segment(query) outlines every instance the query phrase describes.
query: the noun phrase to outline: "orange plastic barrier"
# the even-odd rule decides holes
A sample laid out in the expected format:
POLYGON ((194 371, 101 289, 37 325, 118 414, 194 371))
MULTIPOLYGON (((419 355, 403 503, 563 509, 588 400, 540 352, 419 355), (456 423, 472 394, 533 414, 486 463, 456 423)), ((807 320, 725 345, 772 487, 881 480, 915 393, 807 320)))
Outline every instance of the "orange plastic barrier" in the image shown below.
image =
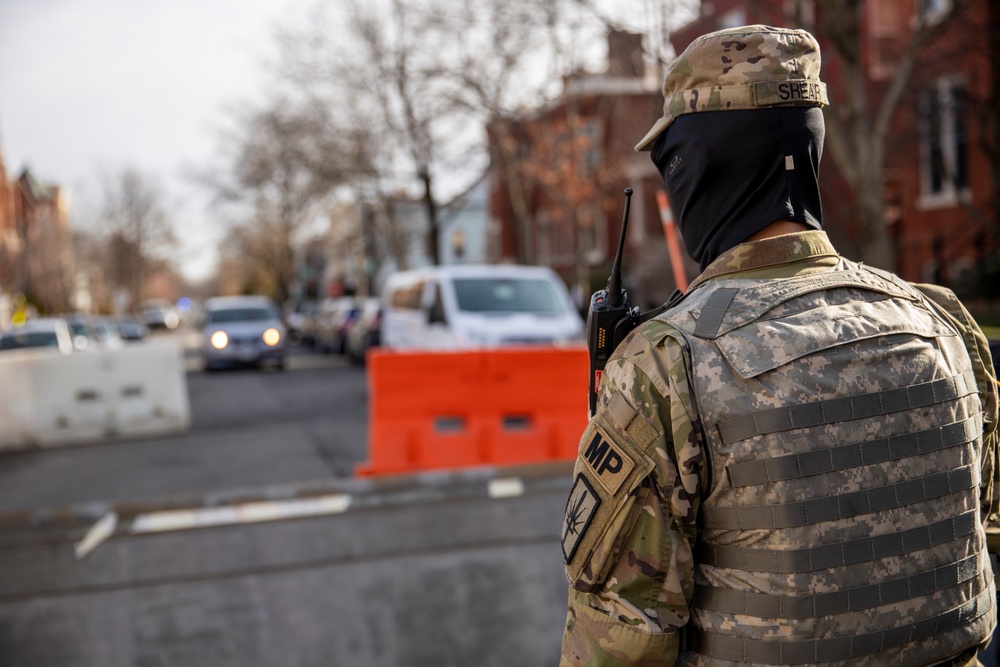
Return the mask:
POLYGON ((517 348, 456 352, 408 352, 373 350, 368 355, 369 419, 369 461, 358 468, 357 475, 383 475, 425 470, 491 465, 507 465, 575 459, 579 440, 587 422, 587 390, 588 356, 585 347, 568 348, 517 348))

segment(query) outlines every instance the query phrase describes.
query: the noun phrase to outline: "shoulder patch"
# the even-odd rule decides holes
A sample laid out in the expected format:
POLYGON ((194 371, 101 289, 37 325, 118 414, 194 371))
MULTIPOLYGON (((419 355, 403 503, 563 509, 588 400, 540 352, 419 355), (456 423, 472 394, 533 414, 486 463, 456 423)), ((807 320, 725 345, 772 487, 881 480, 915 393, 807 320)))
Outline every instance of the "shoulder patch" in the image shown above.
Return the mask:
POLYGON ((568 497, 562 533, 562 548, 565 562, 569 563, 575 554, 582 538, 589 527, 601 503, 600 498, 586 479, 582 474, 578 474, 568 497))
POLYGON ((618 445, 605 435, 600 428, 594 428, 589 441, 581 455, 581 460, 590 470, 593 477, 602 485, 609 495, 614 496, 636 467, 631 457, 620 451, 618 445))

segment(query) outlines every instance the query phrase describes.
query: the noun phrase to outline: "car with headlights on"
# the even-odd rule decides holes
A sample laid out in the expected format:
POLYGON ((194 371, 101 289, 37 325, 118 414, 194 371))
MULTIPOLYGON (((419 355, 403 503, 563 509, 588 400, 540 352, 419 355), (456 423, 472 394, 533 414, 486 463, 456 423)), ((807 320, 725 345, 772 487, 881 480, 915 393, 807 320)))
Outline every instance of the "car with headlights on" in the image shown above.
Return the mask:
POLYGON ((284 368, 287 334, 281 311, 271 299, 263 296, 230 296, 209 298, 205 303, 203 334, 203 357, 205 370, 213 370, 224 367, 271 364, 280 369, 284 368))

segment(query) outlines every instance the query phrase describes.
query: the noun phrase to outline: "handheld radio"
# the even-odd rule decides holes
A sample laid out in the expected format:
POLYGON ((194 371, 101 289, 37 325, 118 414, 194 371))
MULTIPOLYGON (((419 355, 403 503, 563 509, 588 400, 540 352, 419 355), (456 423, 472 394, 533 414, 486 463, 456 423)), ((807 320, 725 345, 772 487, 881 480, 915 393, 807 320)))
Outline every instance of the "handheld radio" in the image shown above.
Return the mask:
POLYGON ((586 334, 590 360, 589 395, 589 408, 591 417, 595 413, 598 389, 605 366, 612 353, 622 341, 639 323, 639 308, 630 307, 627 294, 622 287, 621 264, 629 214, 632 189, 627 187, 624 192, 626 197, 622 226, 617 251, 606 288, 595 292, 592 297, 586 325, 586 334))

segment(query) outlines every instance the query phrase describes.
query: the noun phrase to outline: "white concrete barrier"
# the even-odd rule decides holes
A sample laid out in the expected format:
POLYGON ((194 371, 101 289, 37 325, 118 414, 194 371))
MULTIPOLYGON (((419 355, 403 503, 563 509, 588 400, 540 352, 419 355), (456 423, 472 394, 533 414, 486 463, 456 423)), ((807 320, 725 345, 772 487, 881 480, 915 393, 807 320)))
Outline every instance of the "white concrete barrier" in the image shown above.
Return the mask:
POLYGON ((37 355, 15 350, 0 355, 0 448, 8 447, 21 448, 31 444, 31 435, 36 429, 35 379, 32 372, 33 364, 31 360, 37 355))
POLYGON ((114 366, 112 372, 115 390, 112 400, 114 427, 119 437, 136 437, 184 431, 190 427, 190 411, 183 354, 183 349, 179 343, 156 341, 143 346, 127 346, 111 355, 114 366))
POLYGON ((103 349, 60 355, 46 351, 22 350, 0 354, 0 449, 20 449, 32 447, 45 447, 183 432, 190 427, 190 411, 181 346, 173 342, 157 341, 114 349, 103 349))

